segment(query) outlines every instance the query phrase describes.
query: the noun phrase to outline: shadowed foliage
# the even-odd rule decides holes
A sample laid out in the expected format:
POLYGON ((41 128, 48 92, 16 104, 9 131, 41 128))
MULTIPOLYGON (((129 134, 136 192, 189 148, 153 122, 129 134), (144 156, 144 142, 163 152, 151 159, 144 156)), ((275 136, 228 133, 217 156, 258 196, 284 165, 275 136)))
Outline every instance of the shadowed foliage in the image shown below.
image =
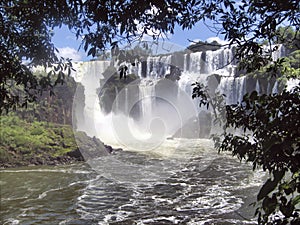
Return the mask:
MULTIPOLYGON (((173 33, 176 25, 184 29, 190 29, 199 21, 206 21, 211 20, 215 27, 211 27, 215 32, 223 34, 226 39, 237 46, 236 56, 240 61, 240 67, 249 70, 260 68, 270 60, 270 52, 274 50, 271 44, 272 40, 278 36, 277 28, 284 22, 286 26, 296 28, 297 33, 299 29, 299 0, 277 1, 254 0, 250 1, 215 0, 209 1, 188 1, 150 0, 142 4, 137 0, 98 1, 90 0, 83 1, 79 0, 15 0, 5 1, 1 0, 0 5, 0 108, 1 113, 36 100, 36 96, 44 91, 52 92, 52 87, 59 83, 63 83, 65 75, 69 74, 72 66, 70 60, 57 57, 57 50, 52 41, 53 29, 64 25, 68 27, 78 39, 82 39, 81 47, 90 55, 94 56, 109 48, 116 49, 121 43, 138 41, 145 35, 149 35, 156 39, 173 33), (33 74, 32 69, 38 65, 53 68, 46 76, 39 77, 33 74), (24 90, 25 94, 21 96, 11 90, 11 86, 18 86, 24 90), (265 41, 270 44, 267 52, 261 45, 261 41, 265 41)), ((289 39, 295 39, 292 35, 289 39)))
MULTIPOLYGON (((174 33, 176 24, 184 29, 190 29, 199 21, 210 22, 212 30, 223 35, 230 45, 236 45, 236 59, 239 63, 239 68, 249 73, 268 66, 267 72, 271 72, 273 76, 280 73, 288 78, 299 78, 299 65, 292 60, 288 61, 280 59, 270 65, 272 52, 277 50, 279 43, 288 43, 288 49, 297 56, 299 48, 300 0, 277 0, 273 1, 265 0, 236 1, 230 0, 190 1, 174 0, 150 0, 142 3, 137 0, 98 1, 92 0, 13 0, 7 1, 1 0, 0 5, 0 113, 10 110, 36 100, 38 95, 45 91, 53 92, 53 87, 59 83, 63 83, 66 75, 70 74, 72 66, 70 60, 56 57, 57 50, 52 42, 53 29, 65 25, 71 30, 78 39, 82 39, 82 47, 89 55, 94 56, 111 47, 113 54, 119 55, 118 46, 126 42, 139 41, 145 35, 150 35, 155 40, 174 33), (33 68, 39 65, 52 68, 45 77, 33 74, 33 68)), ((289 126, 292 120, 295 125, 299 124, 299 115, 292 112, 299 109, 299 88, 290 93, 286 91, 274 96, 259 96, 255 93, 245 97, 241 106, 227 106, 227 122, 226 127, 244 128, 253 134, 252 142, 245 136, 236 135, 227 132, 224 139, 220 139, 219 149, 232 151, 236 155, 253 163, 255 169, 258 164, 270 171, 270 177, 262 187, 258 195, 258 201, 262 201, 262 206, 258 209, 259 223, 264 224, 299 224, 299 165, 288 161, 299 156, 299 126, 289 126), (270 130, 276 134, 269 135, 270 130)), ((200 94, 195 93, 194 97, 203 97, 205 104, 213 101, 204 98, 205 92, 201 86, 197 86, 200 94)))

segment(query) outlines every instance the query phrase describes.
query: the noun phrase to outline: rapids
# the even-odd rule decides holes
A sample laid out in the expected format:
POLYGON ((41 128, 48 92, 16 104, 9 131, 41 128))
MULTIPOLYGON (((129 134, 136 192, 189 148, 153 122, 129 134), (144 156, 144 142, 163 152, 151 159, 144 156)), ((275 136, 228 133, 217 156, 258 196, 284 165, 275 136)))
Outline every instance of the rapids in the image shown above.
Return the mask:
POLYGON ((0 171, 1 179, 1 224, 67 224, 71 225, 80 224, 121 224, 245 224, 255 224, 254 207, 248 205, 255 200, 258 188, 262 181, 264 174, 260 171, 253 173, 250 166, 242 163, 225 153, 219 154, 213 149, 211 141, 206 139, 176 139, 167 141, 155 151, 126 151, 96 159, 92 162, 67 166, 45 167, 30 167, 14 169, 5 169, 0 171))

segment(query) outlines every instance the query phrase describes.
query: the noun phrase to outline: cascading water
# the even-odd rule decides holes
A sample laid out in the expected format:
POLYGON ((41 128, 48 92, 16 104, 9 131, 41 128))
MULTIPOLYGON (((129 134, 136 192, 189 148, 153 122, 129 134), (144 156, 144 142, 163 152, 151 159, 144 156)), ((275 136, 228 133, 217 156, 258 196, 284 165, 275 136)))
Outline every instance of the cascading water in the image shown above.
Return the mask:
POLYGON ((172 55, 168 55, 166 56, 149 56, 144 63, 137 63, 137 69, 139 78, 146 77, 150 79, 158 79, 163 78, 166 74, 170 73, 170 71, 171 59, 172 55))
MULTIPOLYGON (((82 77, 81 82, 85 89, 85 123, 88 128, 80 128, 91 135, 102 133, 100 132, 92 132, 93 122, 96 118, 98 125, 96 128, 103 127, 101 119, 107 121, 111 120, 110 116, 122 115, 126 118, 131 117, 130 124, 136 121, 140 122, 137 127, 144 131, 149 131, 149 127, 153 118, 161 119, 168 117, 165 115, 158 115, 165 110, 158 109, 157 106, 169 108, 162 103, 161 99, 166 99, 171 102, 172 107, 182 107, 179 104, 182 93, 189 96, 187 101, 190 101, 196 109, 196 114, 203 114, 211 113, 207 110, 198 108, 199 100, 191 98, 192 92, 192 83, 197 82, 208 85, 210 93, 217 91, 225 95, 226 104, 234 104, 242 101, 243 95, 252 90, 256 90, 259 94, 266 93, 274 93, 278 92, 278 84, 277 80, 271 87, 269 81, 265 89, 260 83, 258 79, 250 80, 245 76, 237 76, 234 61, 234 48, 221 48, 214 51, 210 50, 201 52, 193 52, 151 56, 146 57, 144 62, 133 61, 135 66, 130 65, 128 72, 136 74, 140 81, 135 83, 135 87, 137 91, 132 90, 132 86, 126 85, 122 87, 115 85, 112 95, 109 100, 113 102, 113 110, 107 113, 102 110, 99 106, 99 100, 97 92, 101 88, 100 83, 107 82, 101 74, 109 67, 109 62, 96 61, 83 63, 77 66, 78 70, 74 77, 82 77), (158 84, 166 77, 173 81, 173 87, 168 87, 169 90, 161 90, 165 88, 158 84), (173 77, 174 70, 172 67, 180 68, 181 74, 179 78, 173 77), (157 98, 157 93, 160 93, 160 98, 157 98), (138 104, 131 104, 134 100, 138 104)), ((164 136, 172 136, 180 127, 166 128, 172 124, 169 120, 167 123, 163 122, 164 132, 174 132, 160 135, 164 136)), ((284 52, 284 48, 279 46, 278 51, 273 54, 273 59, 278 59, 284 52)), ((188 119, 180 119, 182 124, 188 119)), ((106 130, 109 125, 105 123, 106 130)), ((198 117, 198 115, 194 115, 190 117, 198 117)), ((112 131, 110 136, 114 136, 112 131)), ((194 135, 195 138, 200 136, 194 135)))
POLYGON ((241 77, 240 79, 239 77, 238 92, 238 98, 237 98, 239 103, 241 103, 243 99, 243 97, 246 93, 246 81, 245 77, 241 77))
POLYGON ((218 91, 224 94, 225 96, 225 100, 227 104, 234 104, 242 101, 242 99, 246 92, 245 85, 246 87, 246 81, 245 77, 241 77, 237 78, 233 77, 225 77, 221 79, 220 84, 218 87, 218 91))
MULTIPOLYGON (((103 224, 153 224, 241 224, 245 225, 256 224, 256 220, 253 216, 255 209, 250 207, 265 176, 260 172, 253 173, 250 165, 246 165, 226 154, 218 154, 213 147, 213 143, 206 139, 197 139, 171 138, 160 144, 167 137, 161 135, 161 128, 165 129, 167 135, 173 134, 187 123, 199 128, 202 124, 195 120, 199 113, 203 116, 206 112, 200 111, 191 98, 191 84, 196 81, 207 83, 213 91, 217 90, 225 94, 227 103, 237 103, 247 91, 255 90, 259 83, 254 79, 248 79, 244 76, 234 77, 235 65, 227 65, 232 59, 232 50, 221 49, 213 52, 186 53, 181 57, 183 61, 174 61, 172 56, 148 57, 145 62, 129 69, 130 73, 135 72, 142 79, 132 84, 123 86, 118 80, 113 80, 118 86, 108 86, 106 100, 98 96, 109 79, 105 73, 111 62, 105 61, 95 61, 75 64, 76 72, 72 76, 84 86, 84 104, 76 104, 83 107, 84 115, 73 113, 84 118, 75 128, 86 131, 90 136, 96 135, 107 144, 126 140, 127 151, 122 151, 99 158, 91 159, 92 163, 50 167, 34 167, 0 170, 1 207, 0 216, 2 224, 64 224, 68 225, 103 224), (183 70, 179 80, 160 79, 173 71, 170 65, 174 65, 183 70), (143 130, 139 121, 142 117, 151 120, 149 129, 143 130), (150 151, 137 153, 133 150, 146 148, 150 138, 150 151), (101 100, 108 103, 109 112, 100 107, 101 100), (151 137, 141 137, 140 133, 152 131, 151 137), (153 140, 159 144, 153 146, 153 140)), ((276 92, 279 88, 279 84, 275 83, 266 89, 261 81, 259 91, 276 92)), ((287 85, 289 89, 298 84, 299 80, 290 80, 287 85)), ((192 131, 190 137, 195 137, 192 131)), ((188 130, 193 130, 189 125, 188 130)))
POLYGON ((139 91, 141 102, 141 108, 142 120, 147 120, 147 121, 151 120, 153 103, 153 99, 155 95, 155 91, 153 82, 150 80, 143 79, 141 82, 141 84, 139 86, 139 91))
POLYGON ((128 112, 128 103, 129 105, 128 100, 129 102, 128 97, 129 99, 128 92, 128 87, 125 87, 125 112, 128 112))
POLYGON ((258 80, 257 79, 255 89, 259 96, 261 94, 260 85, 258 80))
POLYGON ((277 94, 278 92, 278 81, 276 81, 272 89, 272 94, 277 94))
POLYGON ((119 88, 115 87, 115 110, 117 113, 120 109, 119 104, 118 89, 119 88))
POLYGON ((84 87, 84 96, 85 101, 84 108, 84 124, 80 124, 83 125, 76 128, 79 130, 84 130, 88 135, 92 136, 96 136, 95 121, 102 116, 100 107, 98 94, 100 87, 100 79, 104 80, 103 73, 110 64, 110 61, 90 61, 88 62, 74 63, 74 68, 77 72, 73 72, 72 76, 74 77, 75 81, 80 82, 84 87))

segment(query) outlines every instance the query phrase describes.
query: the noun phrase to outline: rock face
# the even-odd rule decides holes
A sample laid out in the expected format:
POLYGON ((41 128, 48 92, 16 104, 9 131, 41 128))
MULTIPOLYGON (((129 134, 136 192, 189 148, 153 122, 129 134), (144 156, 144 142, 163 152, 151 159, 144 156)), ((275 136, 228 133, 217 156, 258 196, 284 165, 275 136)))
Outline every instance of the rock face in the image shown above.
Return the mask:
POLYGON ((107 114, 113 111, 116 112, 120 110, 124 111, 126 108, 126 98, 130 98, 133 95, 138 95, 138 85, 136 85, 139 81, 138 77, 133 74, 128 74, 125 79, 120 79, 119 74, 116 72, 106 80, 103 85, 100 89, 98 97, 99 97, 99 101, 101 110, 105 113, 107 114), (135 81, 137 83, 134 85, 129 85, 135 81))
POLYGON ((199 41, 200 42, 190 45, 187 49, 193 52, 201 52, 210 50, 213 51, 217 50, 221 48, 221 44, 220 44, 216 41, 214 41, 210 43, 199 41))
POLYGON ((76 141, 80 151, 79 153, 83 155, 84 160, 94 159, 100 157, 102 157, 121 150, 122 149, 115 149, 108 145, 106 145, 97 138, 95 137, 92 138, 86 135, 84 132, 80 131, 75 133, 76 141))
POLYGON ((85 89, 80 83, 76 83, 72 77, 67 77, 65 81, 64 85, 57 85, 54 91, 56 95, 50 96, 47 92, 39 96, 36 103, 28 106, 27 108, 19 108, 15 113, 8 116, 0 116, 1 129, 0 142, 0 168, 15 167, 33 165, 51 165, 66 164, 88 160, 90 158, 100 157, 114 152, 115 150, 111 146, 105 145, 98 139, 89 137, 85 132, 73 133, 72 125, 72 108, 76 108, 75 120, 73 120, 74 126, 76 128, 84 123, 84 95, 85 89), (81 95, 75 96, 76 86, 77 87, 77 93, 81 95), (72 104, 75 97, 75 104, 72 104))
POLYGON ((41 95, 37 95, 37 103, 32 105, 29 104, 27 108, 19 108, 16 112, 18 116, 31 122, 36 121, 45 121, 60 124, 67 124, 72 125, 72 114, 73 100, 77 86, 82 89, 82 84, 77 84, 72 77, 66 77, 65 81, 63 85, 59 84, 55 86, 53 91, 55 95, 51 95, 47 92, 45 92, 41 95))
POLYGON ((77 159, 79 161, 84 161, 84 159, 79 149, 78 148, 74 150, 67 153, 66 156, 68 156, 74 159, 77 159))
POLYGON ((182 138, 180 137, 189 138, 210 138, 210 135, 212 123, 212 117, 210 113, 206 111, 201 111, 198 115, 197 117, 193 117, 190 119, 179 129, 177 131, 172 137, 175 138, 182 138))

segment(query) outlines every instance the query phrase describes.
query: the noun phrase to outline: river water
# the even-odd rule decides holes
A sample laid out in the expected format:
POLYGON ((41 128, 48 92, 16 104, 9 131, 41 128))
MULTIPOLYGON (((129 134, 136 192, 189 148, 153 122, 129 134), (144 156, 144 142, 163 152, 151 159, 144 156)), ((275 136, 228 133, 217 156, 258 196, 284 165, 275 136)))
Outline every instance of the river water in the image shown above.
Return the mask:
POLYGON ((72 165, 51 167, 45 166, 0 170, 1 182, 1 224, 68 224, 72 225, 85 224, 170 224, 255 224, 254 207, 248 205, 253 202, 264 177, 262 172, 252 172, 251 166, 240 162, 225 153, 219 154, 213 149, 211 141, 202 139, 194 140, 169 140, 157 149, 152 151, 144 152, 124 151, 85 163, 72 165))

